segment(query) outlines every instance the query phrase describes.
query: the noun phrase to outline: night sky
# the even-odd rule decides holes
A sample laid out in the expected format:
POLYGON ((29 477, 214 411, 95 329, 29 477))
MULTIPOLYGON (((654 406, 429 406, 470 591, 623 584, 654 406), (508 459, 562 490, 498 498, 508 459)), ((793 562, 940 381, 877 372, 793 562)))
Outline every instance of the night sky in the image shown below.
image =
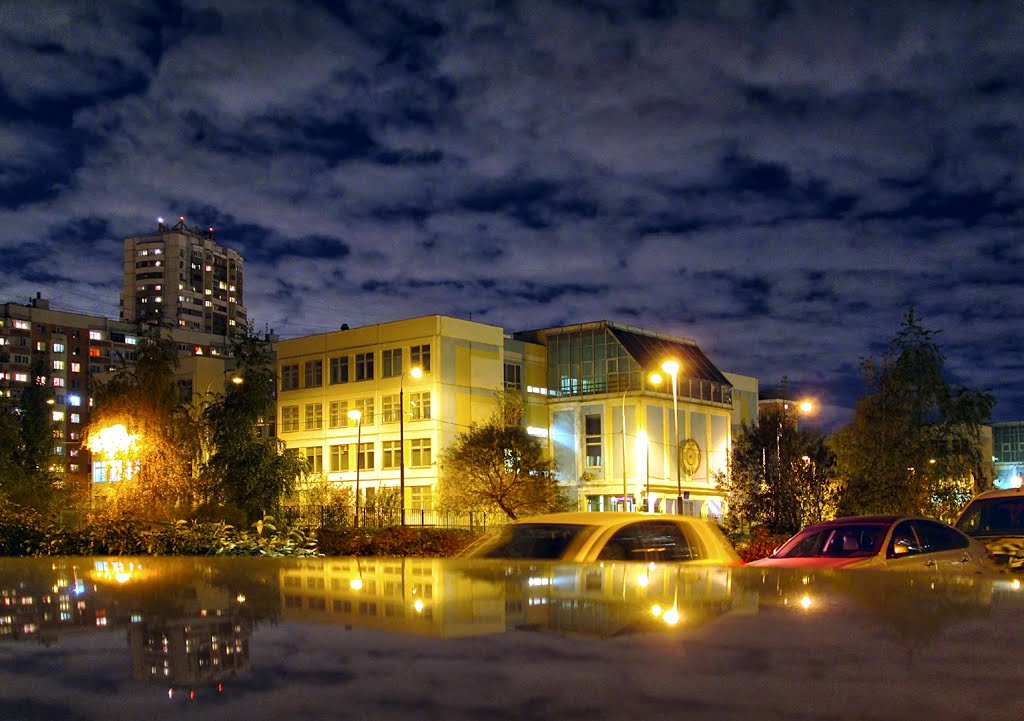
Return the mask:
POLYGON ((996 394, 995 420, 1024 420, 1021 350, 1024 80, 1024 2, 1002 2, 444 2, 260 2, 60 2, 0 0, 0 302, 25 302, 39 291, 57 308, 117 316, 123 236, 155 231, 158 217, 216 229, 217 241, 244 254, 247 271, 245 302, 257 327, 287 337, 438 313, 520 330, 605 319, 695 339, 722 370, 757 376, 765 387, 788 375, 790 392, 819 398, 823 426, 845 420, 860 392, 859 361, 882 352, 910 306, 937 335, 951 380, 996 394))

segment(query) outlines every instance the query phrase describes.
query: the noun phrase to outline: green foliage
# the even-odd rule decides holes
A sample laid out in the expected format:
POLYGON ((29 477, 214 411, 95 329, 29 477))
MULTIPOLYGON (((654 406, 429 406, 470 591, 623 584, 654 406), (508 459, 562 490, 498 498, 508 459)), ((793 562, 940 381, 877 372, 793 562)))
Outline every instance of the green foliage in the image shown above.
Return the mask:
POLYGON ((19 556, 30 555, 34 550, 43 544, 45 536, 45 523, 42 516, 33 509, 23 507, 0 496, 0 556, 19 556))
POLYGON ((408 526, 395 526, 390 528, 376 530, 348 529, 331 531, 323 530, 319 537, 319 548, 327 556, 397 557, 401 556, 442 558, 454 556, 477 538, 476 534, 465 530, 428 528, 408 526))
POLYGON ((274 412, 274 391, 276 382, 269 345, 248 330, 231 348, 242 383, 229 385, 224 395, 206 407, 205 417, 210 429, 213 451, 206 468, 215 496, 227 505, 241 511, 249 522, 257 521, 267 513, 279 511, 282 499, 293 493, 297 482, 304 478, 308 470, 306 462, 294 449, 288 450, 283 442, 264 433, 265 422, 274 412))
POLYGON ((554 463, 539 440, 529 435, 522 425, 523 409, 520 396, 515 393, 505 393, 500 396, 497 410, 484 425, 475 425, 461 435, 442 453, 440 465, 439 506, 440 510, 458 512, 499 510, 512 520, 523 515, 566 510, 569 504, 554 475, 554 463))
POLYGON ((793 412, 780 407, 771 407, 763 411, 756 426, 745 425, 734 439, 729 462, 729 474, 719 477, 719 485, 726 494, 728 509, 724 521, 727 528, 735 528, 737 533, 760 526, 775 534, 792 534, 808 523, 832 516, 835 505, 835 483, 832 477, 834 458, 820 434, 799 430, 793 412))
POLYGON ((841 514, 878 513, 922 514, 950 521, 972 494, 986 488, 991 478, 981 451, 980 428, 990 417, 995 399, 988 393, 950 384, 943 378, 943 357, 934 339, 934 333, 921 326, 913 308, 905 315, 902 327, 881 359, 864 359, 861 370, 870 393, 859 400, 852 423, 835 433, 832 444, 838 457, 838 474, 846 484, 840 501, 841 514))

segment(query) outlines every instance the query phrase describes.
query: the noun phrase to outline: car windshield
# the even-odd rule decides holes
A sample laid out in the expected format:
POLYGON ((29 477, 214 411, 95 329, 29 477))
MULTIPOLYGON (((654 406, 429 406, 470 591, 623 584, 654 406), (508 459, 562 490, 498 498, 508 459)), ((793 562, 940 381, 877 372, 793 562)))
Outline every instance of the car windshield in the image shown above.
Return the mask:
POLYGON ((577 524, 525 523, 509 525, 501 531, 489 542, 485 543, 470 555, 476 557, 493 558, 538 559, 560 559, 572 541, 589 527, 577 524))
POLYGON ((786 543, 773 556, 777 558, 852 557, 869 557, 878 553, 883 543, 888 527, 884 525, 852 524, 820 527, 805 530, 786 543))
POLYGON ((1024 535, 1024 496, 983 499, 974 500, 968 507, 955 526, 962 532, 972 536, 980 536, 998 534, 1024 535))

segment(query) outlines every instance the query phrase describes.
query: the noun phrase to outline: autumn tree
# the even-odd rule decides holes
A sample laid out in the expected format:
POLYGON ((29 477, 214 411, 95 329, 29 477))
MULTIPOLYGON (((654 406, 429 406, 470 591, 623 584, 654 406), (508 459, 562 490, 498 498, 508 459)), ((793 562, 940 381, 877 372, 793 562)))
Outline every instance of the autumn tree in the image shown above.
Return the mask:
POLYGON ((913 308, 904 315, 902 326, 881 358, 862 360, 862 374, 869 393, 858 401, 852 423, 835 433, 832 444, 837 454, 838 473, 845 484, 839 508, 845 514, 878 513, 920 514, 952 521, 972 494, 984 489, 990 482, 980 445, 981 426, 988 421, 995 401, 990 393, 948 383, 943 372, 944 357, 935 341, 935 333, 922 326, 913 308))
POLYGON ((526 515, 566 510, 568 502, 555 477, 553 461, 541 441, 527 433, 522 423, 524 412, 521 396, 513 391, 499 394, 497 409, 485 423, 471 427, 442 452, 440 461, 439 506, 442 510, 456 512, 481 511, 500 511, 511 520, 526 515))
POLYGON ((103 429, 121 425, 134 442, 118 460, 131 469, 131 476, 116 484, 105 508, 106 513, 163 519, 190 516, 201 494, 201 481, 194 461, 200 431, 199 420, 181 400, 175 379, 178 357, 175 342, 159 328, 153 327, 140 336, 135 361, 123 363, 106 382, 100 383, 94 390, 94 407, 86 434, 86 445, 93 445, 103 429))
POLYGON ((205 418, 209 426, 212 450, 206 469, 212 484, 212 503, 225 505, 229 512, 236 511, 248 522, 257 521, 265 515, 278 515, 282 499, 293 492, 296 484, 307 473, 307 464, 294 449, 286 449, 284 442, 267 432, 269 421, 275 415, 275 397, 276 375, 270 345, 248 329, 233 342, 231 352, 236 364, 235 373, 241 382, 229 384, 224 394, 212 402, 205 410, 205 418))

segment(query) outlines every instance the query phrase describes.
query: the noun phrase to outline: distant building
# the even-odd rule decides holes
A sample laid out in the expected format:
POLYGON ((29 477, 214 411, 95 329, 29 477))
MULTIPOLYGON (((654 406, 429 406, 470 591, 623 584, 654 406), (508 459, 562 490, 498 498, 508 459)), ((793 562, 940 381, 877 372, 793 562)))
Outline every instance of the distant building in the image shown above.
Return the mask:
POLYGON ((746 376, 733 373, 725 372, 725 376, 732 385, 733 412, 731 420, 734 436, 744 425, 751 427, 757 424, 759 408, 759 382, 756 377, 746 376))
POLYGON ((558 478, 582 508, 597 511, 630 508, 718 516, 723 501, 715 483, 715 472, 724 469, 731 439, 732 385, 692 340, 670 337, 604 321, 506 335, 500 327, 436 315, 279 341, 278 345, 278 436, 291 448, 299 450, 327 483, 354 486, 358 462, 361 495, 369 497, 383 487, 396 488, 400 483, 401 438, 404 434, 406 506, 413 519, 435 508, 438 453, 474 423, 485 421, 495 408, 496 393, 507 388, 523 393, 527 431, 547 442, 558 467, 558 478), (658 385, 650 377, 667 358, 679 361, 676 422, 672 420, 673 398, 671 382, 666 376, 658 385), (680 459, 685 445, 692 467, 690 474, 680 459), (418 379, 409 374, 414 366, 424 372, 418 379), (358 423, 348 416, 353 409, 360 412, 358 423), (677 495, 683 495, 684 505, 677 509, 677 495))
POLYGON ((172 228, 160 221, 156 234, 125 237, 123 249, 123 288, 121 296, 120 319, 223 336, 232 335, 248 322, 244 302, 244 262, 239 253, 215 243, 213 229, 189 228, 182 217, 172 228))
POLYGON ((991 424, 992 438, 992 455, 994 470, 994 484, 996 488, 1004 488, 1021 487, 1024 474, 1024 422, 1001 422, 991 424))

